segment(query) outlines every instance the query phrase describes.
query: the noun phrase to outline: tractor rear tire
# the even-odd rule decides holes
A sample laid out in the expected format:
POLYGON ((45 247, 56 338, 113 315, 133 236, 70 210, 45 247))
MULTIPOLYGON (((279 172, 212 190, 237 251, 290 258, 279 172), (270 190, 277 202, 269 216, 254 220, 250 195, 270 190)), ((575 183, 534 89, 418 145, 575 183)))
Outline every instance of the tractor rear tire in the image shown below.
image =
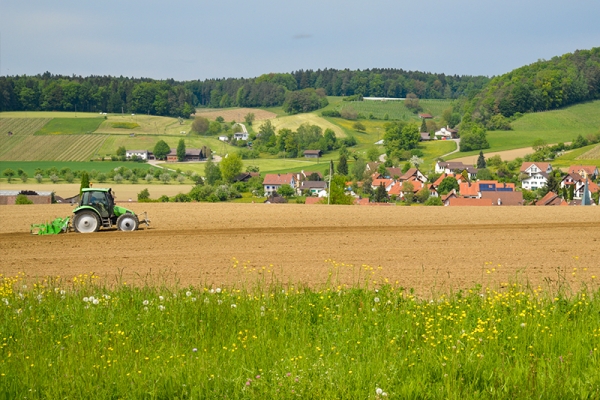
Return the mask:
POLYGON ((117 226, 118 230, 125 231, 134 231, 138 229, 139 224, 139 220, 135 214, 125 213, 118 217, 117 222, 117 226))
POLYGON ((76 232, 85 233, 92 233, 98 231, 100 227, 100 219, 96 213, 88 210, 89 211, 81 211, 76 214, 73 221, 73 226, 76 232))

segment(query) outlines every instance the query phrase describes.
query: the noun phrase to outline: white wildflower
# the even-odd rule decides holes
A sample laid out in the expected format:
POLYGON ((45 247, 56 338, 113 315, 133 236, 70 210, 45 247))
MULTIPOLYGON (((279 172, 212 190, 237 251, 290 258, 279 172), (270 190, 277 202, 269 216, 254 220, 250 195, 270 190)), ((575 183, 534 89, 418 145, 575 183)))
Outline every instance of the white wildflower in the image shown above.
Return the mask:
POLYGON ((141 303, 145 306, 147 306, 149 303, 149 301, 147 300, 145 300, 141 303))
POLYGON ((99 299, 95 299, 95 297, 92 301, 93 304, 95 305, 99 304, 99 299))
POLYGON ((222 291, 222 289, 220 288, 216 288, 215 292, 216 290, 216 293, 221 293, 222 291))
POLYGON ((378 396, 382 395, 383 391, 381 388, 376 388, 376 393, 378 396))
POLYGON ((235 308, 238 306, 235 304, 231 304, 231 308, 235 308))
POLYGON ((159 297, 159 301, 164 301, 164 297, 162 295, 160 296, 159 297))
POLYGON ((197 298, 193 297, 191 299, 192 303, 193 302, 197 301, 197 298))
POLYGON ((158 308, 160 311, 164 311, 165 307, 163 305, 159 305, 158 308))
POLYGON ((521 328, 525 328, 526 324, 524 323, 522 323, 520 324, 521 328))
POLYGON ((2 300, 5 304, 6 305, 8 306, 9 304, 9 302, 7 298, 3 298, 2 300))
POLYGON ((381 300, 377 297, 375 297, 374 300, 375 303, 379 303, 380 301, 381 300))
POLYGON ((84 297, 83 300, 83 301, 87 303, 89 300, 89 298, 88 297, 84 297))
POLYGON ((211 292, 211 294, 215 292, 214 289, 211 288, 209 291, 210 294, 211 292))
POLYGON ((189 291, 187 291, 186 294, 187 297, 189 297, 193 294, 189 291))

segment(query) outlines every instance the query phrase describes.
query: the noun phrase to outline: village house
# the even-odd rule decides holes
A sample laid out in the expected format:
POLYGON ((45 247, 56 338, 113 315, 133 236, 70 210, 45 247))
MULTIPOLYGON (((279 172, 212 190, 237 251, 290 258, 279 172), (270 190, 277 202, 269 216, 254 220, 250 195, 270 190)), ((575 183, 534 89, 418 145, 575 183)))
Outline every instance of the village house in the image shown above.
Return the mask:
POLYGON ((515 192, 515 183, 500 183, 494 180, 480 180, 482 181, 470 182, 461 182, 459 185, 459 191, 462 197, 471 198, 483 198, 482 193, 493 192, 515 192))
POLYGON ((399 199, 404 199, 405 194, 409 192, 415 194, 419 192, 425 185, 421 182, 413 178, 413 179, 408 180, 400 182, 393 186, 388 193, 390 196, 395 195, 399 199), (411 189, 409 185, 412 185, 412 189, 411 189))
POLYGON ((323 181, 310 181, 306 180, 299 183, 298 194, 301 195, 306 191, 310 192, 310 196, 318 196, 320 192, 327 189, 327 183, 323 181))
POLYGON ((568 202, 564 200, 557 194, 553 192, 549 191, 547 194, 535 203, 536 206, 568 206, 568 202))
POLYGON ((535 174, 542 172, 546 174, 550 174, 553 170, 551 164, 546 162, 523 162, 520 169, 520 173, 529 174, 527 175, 532 176, 535 174))
POLYGON ((386 178, 382 178, 380 179, 373 179, 371 186, 373 190, 376 190, 379 186, 383 184, 383 185, 388 193, 389 193, 390 189, 394 186, 396 182, 392 179, 386 178))
POLYGON ((147 150, 126 150, 126 159, 131 159, 135 155, 138 159, 147 160, 149 159, 149 151, 147 150))
POLYGON ((423 183, 427 182, 427 178, 423 173, 422 174, 418 168, 410 168, 403 174, 399 177, 400 182, 401 181, 405 181, 410 180, 412 179, 417 180, 423 183))
POLYGON ((535 190, 543 187, 547 185, 547 183, 549 176, 546 172, 536 172, 531 174, 526 178, 521 181, 522 188, 528 190, 535 190))
POLYGON ((270 195, 278 190, 283 184, 287 184, 294 188, 296 187, 296 181, 293 173, 288 173, 286 174, 266 174, 263 183, 264 191, 266 195, 270 195))
POLYGON ((478 169, 468 165, 466 165, 461 162, 450 162, 438 161, 435 166, 435 173, 444 173, 448 174, 453 173, 461 173, 466 170, 470 179, 475 179, 476 175, 477 175, 478 169))
POLYGON ((233 138, 237 140, 242 140, 247 141, 249 137, 249 134, 246 132, 236 132, 238 133, 234 133, 233 138))
POLYGON ((435 132, 435 135, 436 139, 446 140, 459 138, 458 137, 458 131, 447 126, 446 126, 435 132))
MULTIPOLYGON (((206 159, 210 157, 212 151, 206 146, 204 146, 200 149, 186 149, 186 153, 185 156, 184 161, 201 161, 206 159)), ((167 155, 167 162, 178 162, 177 149, 171 148, 169 153, 167 155)))
POLYGON ((481 195, 480 199, 488 199, 492 201, 493 206, 524 206, 523 196, 522 192, 512 191, 484 191, 479 195, 481 195))
POLYGON ((591 165, 573 165, 569 167, 568 174, 575 173, 579 175, 584 179, 596 180, 599 175, 599 171, 598 167, 591 165))

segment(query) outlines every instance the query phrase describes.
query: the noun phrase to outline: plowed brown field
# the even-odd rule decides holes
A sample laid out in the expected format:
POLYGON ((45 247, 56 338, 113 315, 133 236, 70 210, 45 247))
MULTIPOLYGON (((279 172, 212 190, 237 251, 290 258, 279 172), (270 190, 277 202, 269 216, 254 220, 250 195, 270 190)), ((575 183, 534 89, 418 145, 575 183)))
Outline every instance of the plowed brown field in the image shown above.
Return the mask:
POLYGON ((109 282, 116 282, 117 276, 130 283, 168 283, 229 285, 258 281, 263 273, 267 282, 275 276, 278 281, 320 285, 331 279, 350 284, 366 277, 379 283, 389 281, 427 296, 440 291, 526 279, 535 284, 545 285, 556 281, 560 273, 569 283, 596 282, 600 277, 600 207, 460 207, 384 207, 185 203, 181 204, 131 204, 135 212, 148 211, 152 222, 151 228, 133 232, 103 231, 92 234, 69 233, 56 236, 31 236, 28 225, 70 214, 72 208, 64 205, 27 206, 0 206, 0 273, 10 276, 22 271, 30 276, 57 276, 68 277, 93 272, 109 282), (347 265, 335 267, 328 259, 347 265), (239 262, 237 269, 232 267, 234 256, 239 262))

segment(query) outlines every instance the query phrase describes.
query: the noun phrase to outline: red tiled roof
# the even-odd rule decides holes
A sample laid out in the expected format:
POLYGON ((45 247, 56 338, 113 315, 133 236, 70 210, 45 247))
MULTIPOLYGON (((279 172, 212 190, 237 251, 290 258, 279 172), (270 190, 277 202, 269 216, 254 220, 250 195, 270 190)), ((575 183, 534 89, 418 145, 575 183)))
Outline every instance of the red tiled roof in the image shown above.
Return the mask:
POLYGON ((551 163, 543 162, 523 162, 522 166, 521 164, 520 172, 525 172, 530 166, 535 165, 543 172, 546 172, 550 164, 551 163))
POLYGON ((263 181, 263 185, 275 185, 290 184, 290 186, 293 180, 294 176, 291 172, 286 174, 266 174, 264 179, 263 181))
POLYGON ((561 205, 562 201, 562 200, 556 193, 549 191, 546 195, 536 202, 536 206, 540 206, 561 205))
POLYGON ((422 113, 424 114, 419 114, 419 117, 424 119, 433 118, 433 116, 432 115, 427 113, 422 113))
POLYGON ((481 199, 488 199, 492 200, 492 204, 496 206, 523 206, 523 196, 522 192, 512 191, 513 192, 503 191, 496 191, 494 192, 481 192, 481 199))
POLYGON ((381 185, 383 182, 384 187, 386 188, 394 182, 393 179, 387 179, 383 178, 385 179, 374 179, 372 183, 372 187, 377 187, 381 185))
POLYGON ((580 171, 585 171, 585 173, 589 175, 593 175, 598 167, 591 165, 571 165, 569 168, 568 173, 575 173, 579 174, 580 171))
POLYGON ((449 206, 492 206, 493 204, 491 199, 487 199, 459 198, 450 198, 449 202, 449 206))

